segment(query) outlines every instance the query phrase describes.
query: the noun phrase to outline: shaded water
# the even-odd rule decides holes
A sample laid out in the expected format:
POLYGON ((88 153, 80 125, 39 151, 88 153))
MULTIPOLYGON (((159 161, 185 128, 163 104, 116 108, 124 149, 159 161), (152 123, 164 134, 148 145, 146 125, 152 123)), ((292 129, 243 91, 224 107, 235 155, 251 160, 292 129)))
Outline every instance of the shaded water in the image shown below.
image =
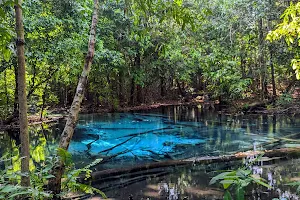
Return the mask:
MULTIPOLYGON (((209 185, 209 182, 212 177, 220 173, 219 170, 230 169, 236 169, 243 164, 239 163, 231 163, 230 166, 220 163, 216 164, 202 165, 169 168, 163 170, 164 174, 158 170, 156 174, 151 176, 138 176, 125 179, 122 178, 113 184, 106 187, 108 183, 96 185, 96 186, 104 191, 108 197, 117 200, 126 200, 131 198, 135 200, 150 199, 154 200, 163 199, 177 200, 190 199, 200 199, 219 200, 223 199, 224 192, 221 185, 209 185)), ((246 190, 245 195, 245 199, 250 200, 271 200, 276 198, 283 200, 298 200, 300 199, 295 187, 288 186, 285 184, 294 181, 300 181, 300 176, 299 159, 281 162, 283 161, 276 162, 276 161, 260 163, 259 165, 255 164, 252 168, 252 173, 263 177, 272 188, 269 189, 265 187, 256 185, 250 185, 246 190)), ((234 196, 234 191, 231 192, 234 196)))
MULTIPOLYGON (((300 146, 300 117, 295 116, 257 115, 243 115, 235 116, 222 114, 211 111, 204 111, 197 107, 181 106, 169 106, 147 111, 124 113, 90 114, 81 116, 69 149, 77 166, 84 166, 97 158, 104 157, 108 161, 94 168, 100 169, 115 168, 134 165, 161 160, 178 159, 198 156, 230 154, 235 152, 256 149, 268 149, 286 147, 300 146)), ((117 199, 128 199, 128 195, 133 195, 137 199, 147 198, 156 199, 164 199, 169 195, 171 190, 165 191, 166 186, 171 187, 172 193, 176 193, 179 199, 186 197, 190 199, 218 199, 223 192, 207 185, 213 175, 212 171, 231 168, 232 164, 219 164, 206 166, 191 166, 176 168, 167 168, 146 172, 153 175, 145 176, 137 175, 133 177, 125 177, 117 181, 110 182, 97 186, 105 191, 108 195, 117 199), (112 190, 114 188, 125 188, 125 189, 112 190)), ((38 125, 30 128, 32 162, 37 163, 55 151, 64 122, 52 125, 38 125)), ((276 163, 269 167, 263 166, 263 175, 267 180, 270 173, 278 180, 276 184, 280 183, 281 190, 286 191, 281 183, 291 178, 297 178, 299 172, 297 164, 298 160, 276 163)), ((8 135, 15 135, 11 130, 9 134, 0 131, 0 155, 14 156, 18 155, 18 142, 8 135)), ((254 199, 270 199, 268 198, 259 198, 257 194, 254 199)))

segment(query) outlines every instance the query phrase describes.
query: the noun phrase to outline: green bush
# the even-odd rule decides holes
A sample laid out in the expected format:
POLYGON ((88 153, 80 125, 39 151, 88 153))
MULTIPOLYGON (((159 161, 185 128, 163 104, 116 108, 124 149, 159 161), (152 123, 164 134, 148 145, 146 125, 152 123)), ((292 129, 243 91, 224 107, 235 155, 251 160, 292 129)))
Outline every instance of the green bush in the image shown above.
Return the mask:
POLYGON ((91 172, 90 168, 100 163, 103 159, 97 159, 93 162, 85 167, 78 169, 76 169, 74 164, 70 153, 62 149, 58 149, 57 156, 51 157, 47 157, 46 160, 38 164, 29 174, 31 183, 31 187, 22 187, 20 184, 20 180, 21 176, 27 175, 17 171, 12 172, 13 166, 7 165, 12 159, 1 159, 0 164, 4 162, 6 163, 6 166, 4 170, 0 170, 0 199, 5 199, 12 200, 20 198, 24 199, 24 196, 29 199, 40 200, 49 199, 53 198, 52 197, 51 191, 45 191, 45 187, 50 179, 55 177, 51 174, 52 167, 58 162, 63 162, 65 166, 64 174, 62 180, 62 191, 60 195, 62 197, 71 192, 81 192, 91 194, 95 193, 100 194, 105 198, 106 198, 105 194, 101 191, 89 185, 78 182, 79 177, 85 177, 85 179, 89 178, 92 171, 91 172))

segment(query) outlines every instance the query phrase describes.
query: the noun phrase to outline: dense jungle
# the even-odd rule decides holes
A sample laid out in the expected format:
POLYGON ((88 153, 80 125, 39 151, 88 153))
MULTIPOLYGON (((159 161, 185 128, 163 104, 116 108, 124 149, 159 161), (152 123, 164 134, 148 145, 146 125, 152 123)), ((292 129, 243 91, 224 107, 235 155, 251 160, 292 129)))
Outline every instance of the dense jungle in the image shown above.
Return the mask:
POLYGON ((300 188, 300 81, 300 2, 293 0, 85 0, 0 0, 0 199, 128 199, 132 200, 155 199, 185 200, 190 199, 207 199, 242 200, 246 199, 299 200, 300 188))

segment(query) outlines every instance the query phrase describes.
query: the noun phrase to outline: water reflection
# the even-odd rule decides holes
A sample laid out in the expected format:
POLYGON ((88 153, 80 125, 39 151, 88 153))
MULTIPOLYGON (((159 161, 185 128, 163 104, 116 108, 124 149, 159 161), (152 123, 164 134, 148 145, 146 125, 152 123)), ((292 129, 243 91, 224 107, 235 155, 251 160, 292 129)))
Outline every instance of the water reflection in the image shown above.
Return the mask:
MULTIPOLYGON (((74 156, 74 161, 79 165, 84 165, 100 157, 111 157, 107 164, 102 166, 103 168, 120 166, 119 163, 123 165, 133 165, 140 162, 170 159, 177 159, 196 156, 229 154, 238 151, 244 151, 252 149, 254 143, 257 149, 266 148, 292 147, 300 145, 300 118, 296 116, 256 115, 227 115, 216 112, 209 111, 205 111, 201 108, 189 106, 168 106, 157 109, 131 113, 119 113, 97 114, 81 115, 80 120, 69 149, 74 156)), ((30 127, 32 152, 36 155, 41 154, 51 155, 55 149, 64 123, 63 122, 50 126, 46 125, 30 127)), ((14 133, 7 134, 2 131, 0 143, 0 157, 13 151, 11 150, 20 143, 14 133)))
POLYGON ((254 143, 257 149, 270 149, 275 148, 299 146, 299 142, 300 118, 284 116, 252 115, 241 115, 237 116, 208 111, 204 112, 201 108, 185 106, 169 106, 147 112, 121 113, 114 113, 99 115, 94 114, 81 116, 77 129, 70 147, 71 152, 76 155, 93 159, 103 156, 110 156, 119 155, 114 159, 119 159, 118 162, 135 163, 141 161, 154 161, 166 159, 178 159, 196 156, 229 154, 241 151, 252 150, 254 143))
MULTIPOLYGON (((111 157, 97 169, 122 167, 139 163, 170 159, 177 159, 196 156, 228 154, 238 151, 252 150, 254 145, 255 150, 263 148, 275 148, 300 146, 300 117, 296 116, 272 115, 227 115, 210 111, 204 111, 200 108, 181 106, 170 106, 148 111, 129 113, 116 113, 81 115, 80 120, 70 147, 73 159, 78 166, 83 166, 99 157, 111 157)), ((231 168, 232 164, 219 164, 204 166, 190 166, 183 168, 169 168, 161 170, 153 176, 133 178, 128 182, 124 179, 125 183, 118 191, 112 191, 111 188, 119 188, 115 183, 106 185, 104 189, 112 197, 127 197, 133 195, 132 199, 164 199, 168 198, 179 199, 222 199, 223 192, 218 188, 207 185, 213 175, 212 171, 231 168)), ((254 174, 258 174, 266 179, 273 188, 270 192, 264 188, 254 188, 247 193, 249 199, 269 199, 276 198, 297 199, 296 189, 283 185, 291 180, 300 180, 299 160, 292 160, 285 162, 272 161, 267 164, 263 163, 252 168, 254 174)), ((64 123, 63 122, 53 125, 40 125, 30 127, 30 137, 31 167, 38 165, 47 156, 52 155, 56 148, 64 123)), ((14 166, 13 170, 20 169, 18 141, 15 132, 11 130, 10 133, 0 132, 0 157, 14 157, 10 164, 14 166)))
MULTIPOLYGON (((229 165, 222 163, 203 166, 199 165, 194 166, 178 167, 165 169, 168 173, 167 175, 159 176, 151 175, 151 176, 144 172, 144 179, 127 185, 119 185, 119 187, 108 188, 104 189, 105 193, 111 198, 118 200, 126 200, 130 196, 132 200, 149 199, 153 200, 164 199, 172 199, 176 200, 189 199, 196 199, 219 200, 223 199, 223 193, 222 186, 215 185, 209 186, 208 183, 213 176, 220 173, 220 170, 231 169, 235 169, 242 164, 240 163, 232 163, 229 165)), ((253 173, 262 177, 273 187, 269 189, 259 185, 251 185, 246 188, 245 199, 250 200, 265 200, 269 199, 292 200, 300 200, 295 188, 294 188, 285 184, 293 180, 299 180, 299 175, 300 171, 297 163, 299 163, 299 159, 287 161, 271 160, 265 160, 266 161, 261 161, 252 167, 253 173)), ((113 186, 117 186, 119 181, 115 180, 112 184, 113 186)), ((95 186, 103 190, 103 184, 95 186)), ((129 179, 134 179, 135 175, 131 175, 129 179)), ((140 173, 137 177, 141 177, 140 173)), ((122 179, 124 183, 126 181, 122 179)))

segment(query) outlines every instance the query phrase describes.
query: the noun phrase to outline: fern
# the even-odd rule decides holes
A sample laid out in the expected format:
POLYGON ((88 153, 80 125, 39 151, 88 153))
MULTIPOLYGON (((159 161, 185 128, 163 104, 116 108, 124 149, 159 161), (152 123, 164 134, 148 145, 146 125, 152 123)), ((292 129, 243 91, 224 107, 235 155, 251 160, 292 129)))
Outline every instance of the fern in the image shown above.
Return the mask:
POLYGON ((60 148, 57 149, 57 154, 62 162, 63 162, 66 167, 67 165, 67 167, 72 165, 73 164, 72 160, 72 156, 67 150, 60 148))
POLYGON ((89 194, 96 194, 94 193, 100 194, 103 198, 107 198, 105 194, 100 190, 89 185, 81 183, 78 182, 78 177, 79 179, 80 175, 85 177, 85 181, 86 180, 91 177, 92 170, 90 168, 99 164, 103 159, 96 159, 96 160, 84 167, 79 169, 70 169, 66 171, 62 184, 62 188, 64 192, 62 195, 71 191, 74 192, 78 191, 83 192, 89 194))

